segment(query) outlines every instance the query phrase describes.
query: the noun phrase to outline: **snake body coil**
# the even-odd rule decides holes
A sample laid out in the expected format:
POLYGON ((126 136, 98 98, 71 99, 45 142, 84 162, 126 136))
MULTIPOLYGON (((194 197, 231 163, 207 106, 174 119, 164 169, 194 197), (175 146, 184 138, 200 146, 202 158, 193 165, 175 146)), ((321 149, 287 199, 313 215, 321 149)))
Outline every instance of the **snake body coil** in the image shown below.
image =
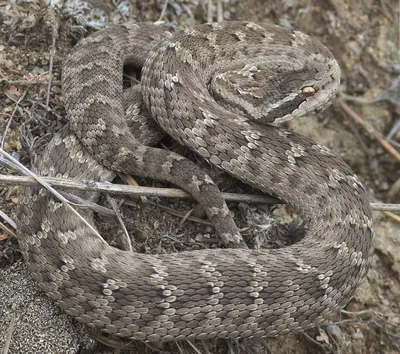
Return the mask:
MULTIPOLYGON (((100 31, 80 42, 65 60, 62 83, 69 125, 53 138, 35 167, 38 174, 84 180, 109 181, 116 171, 169 181, 189 191, 204 208, 225 243, 231 246, 240 242, 240 235, 217 188, 209 177, 191 162, 173 153, 143 146, 128 129, 123 106, 122 67, 127 62, 142 70, 141 91, 148 110, 161 128, 179 142, 239 179, 288 203, 300 213, 307 231, 305 238, 292 246, 280 249, 256 250, 234 248, 205 250, 164 255, 137 254, 115 249, 100 239, 92 229, 43 188, 27 188, 20 201, 19 242, 24 257, 36 280, 47 295, 69 314, 85 324, 111 334, 143 341, 272 336, 301 331, 323 323, 346 304, 368 271, 373 251, 373 235, 371 213, 365 190, 350 168, 326 148, 307 138, 265 123, 282 121, 322 110, 334 96, 339 83, 340 71, 330 52, 321 44, 302 33, 270 25, 257 25, 246 21, 203 25, 172 34, 150 24, 127 24, 100 31)), ((82 197, 94 201, 98 196, 92 193, 82 193, 82 197)), ((83 214, 92 224, 92 214, 86 210, 83 214)))

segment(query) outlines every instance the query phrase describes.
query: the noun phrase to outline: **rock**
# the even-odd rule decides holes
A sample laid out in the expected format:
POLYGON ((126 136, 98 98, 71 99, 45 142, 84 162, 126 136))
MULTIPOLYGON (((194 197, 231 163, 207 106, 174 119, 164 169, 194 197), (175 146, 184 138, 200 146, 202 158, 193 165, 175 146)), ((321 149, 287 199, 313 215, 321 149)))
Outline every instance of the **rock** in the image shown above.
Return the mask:
POLYGON ((65 353, 71 354, 76 353, 84 346, 86 347, 94 344, 82 325, 78 324, 65 314, 49 299, 42 293, 32 278, 24 262, 19 261, 7 268, 0 269, 0 333, 5 334, 0 336, 0 352, 4 351, 5 343, 11 330, 11 340, 9 344, 8 354, 65 353))

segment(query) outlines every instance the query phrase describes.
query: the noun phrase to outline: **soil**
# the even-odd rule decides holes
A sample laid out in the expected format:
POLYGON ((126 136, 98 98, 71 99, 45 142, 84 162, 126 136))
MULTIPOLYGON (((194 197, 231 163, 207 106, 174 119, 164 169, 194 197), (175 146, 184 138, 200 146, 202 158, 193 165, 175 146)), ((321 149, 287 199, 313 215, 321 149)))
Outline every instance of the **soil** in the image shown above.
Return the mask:
MULTIPOLYGON (((327 110, 316 116, 289 122, 288 127, 312 138, 331 149, 345 160, 357 174, 370 194, 371 202, 400 203, 400 163, 374 138, 374 134, 385 138, 394 149, 400 150, 400 104, 399 3, 394 0, 366 0, 362 1, 340 0, 246 0, 223 0, 224 20, 266 21, 297 29, 319 39, 334 53, 342 69, 342 82, 338 100, 327 110), (369 125, 367 130, 350 118, 338 102, 345 102, 369 125)), ((164 0, 135 1, 71 0, 64 5, 59 1, 16 0, 0 4, 0 25, 3 33, 0 39, 0 132, 5 134, 4 149, 29 168, 32 159, 65 123, 60 81, 62 58, 81 38, 109 24, 127 21, 158 21, 164 5, 164 0)), ((124 353, 287 353, 317 353, 392 354, 400 352, 400 219, 398 214, 375 211, 376 249, 372 267, 366 279, 345 309, 330 325, 299 334, 271 340, 229 342, 219 341, 172 344, 163 347, 138 346, 124 353)), ((212 228, 203 217, 202 212, 189 200, 149 198, 116 198, 135 251, 147 253, 163 253, 219 246, 212 228), (184 216, 193 208, 189 218, 184 216)), ((230 206, 240 227, 246 228, 245 234, 253 245, 266 244, 270 247, 294 242, 286 236, 287 227, 278 226, 274 217, 289 223, 296 216, 284 207, 239 204, 231 202, 230 206)), ((206 22, 207 9, 201 0, 170 0, 162 19, 172 30, 206 22)), ((236 192, 255 192, 250 188, 215 169, 169 139, 164 139, 165 146, 192 159, 208 170, 223 191, 236 192)), ((0 269, 7 269, 21 258, 11 224, 3 223, 10 231, 0 228, 0 269)), ((0 209, 4 213, 16 221, 16 208, 21 188, 0 185, 0 209)), ((114 234, 108 242, 118 247, 122 233, 115 219, 96 217, 102 234, 114 234)), ((109 353, 106 347, 91 341, 91 350, 79 346, 70 353, 109 353)), ((1 175, 17 175, 16 170, 0 164, 1 175)), ((166 186, 152 181, 138 180, 139 185, 166 186)), ((102 197, 101 202, 109 208, 106 198, 102 197)), ((216 0, 212 13, 216 19, 216 0)))

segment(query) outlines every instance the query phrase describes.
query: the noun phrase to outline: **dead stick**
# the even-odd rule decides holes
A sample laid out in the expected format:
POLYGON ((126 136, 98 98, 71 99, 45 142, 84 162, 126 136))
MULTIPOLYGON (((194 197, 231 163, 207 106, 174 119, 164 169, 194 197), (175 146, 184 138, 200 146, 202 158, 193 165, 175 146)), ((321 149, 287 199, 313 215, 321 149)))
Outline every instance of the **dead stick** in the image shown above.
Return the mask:
MULTIPOLYGON (((84 183, 60 178, 44 177, 40 177, 43 181, 55 187, 59 187, 63 189, 67 189, 98 192, 105 192, 113 194, 121 194, 133 196, 152 196, 178 198, 191 198, 191 195, 183 190, 171 188, 163 188, 145 187, 121 185, 109 183, 93 182, 84 183)), ((236 193, 222 193, 225 200, 242 202, 267 203, 271 204, 282 203, 280 200, 272 197, 257 195, 247 195, 236 193)), ((0 175, 0 185, 18 186, 40 186, 33 178, 29 177, 20 176, 0 175)))
POLYGON ((342 99, 338 99, 337 102, 339 106, 344 112, 364 129, 365 129, 368 134, 373 138, 390 154, 400 163, 400 154, 383 136, 374 129, 372 125, 371 125, 363 119, 345 103, 342 99))
MULTIPOLYGON (((71 180, 47 177, 41 177, 43 181, 55 187, 66 189, 100 192, 106 192, 112 194, 120 194, 134 196, 151 196, 177 198, 191 198, 190 194, 180 189, 131 186, 108 183, 92 182, 84 183, 71 180)), ((222 193, 225 200, 229 201, 248 202, 270 204, 283 204, 280 200, 272 197, 257 195, 253 195, 234 193, 222 193)), ((0 185, 9 186, 40 186, 33 178, 20 176, 0 175, 0 185)), ((400 204, 370 203, 373 210, 383 211, 400 212, 400 204)))

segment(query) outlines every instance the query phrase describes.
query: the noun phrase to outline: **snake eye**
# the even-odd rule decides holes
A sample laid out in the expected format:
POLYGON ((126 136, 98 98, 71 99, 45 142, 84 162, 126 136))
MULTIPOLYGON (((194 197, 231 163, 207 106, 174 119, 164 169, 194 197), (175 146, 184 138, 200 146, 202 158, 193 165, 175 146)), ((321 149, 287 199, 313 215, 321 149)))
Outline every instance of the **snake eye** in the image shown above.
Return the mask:
POLYGON ((314 96, 315 92, 316 92, 314 88, 310 86, 307 86, 302 88, 302 93, 307 99, 307 97, 311 97, 314 96))

